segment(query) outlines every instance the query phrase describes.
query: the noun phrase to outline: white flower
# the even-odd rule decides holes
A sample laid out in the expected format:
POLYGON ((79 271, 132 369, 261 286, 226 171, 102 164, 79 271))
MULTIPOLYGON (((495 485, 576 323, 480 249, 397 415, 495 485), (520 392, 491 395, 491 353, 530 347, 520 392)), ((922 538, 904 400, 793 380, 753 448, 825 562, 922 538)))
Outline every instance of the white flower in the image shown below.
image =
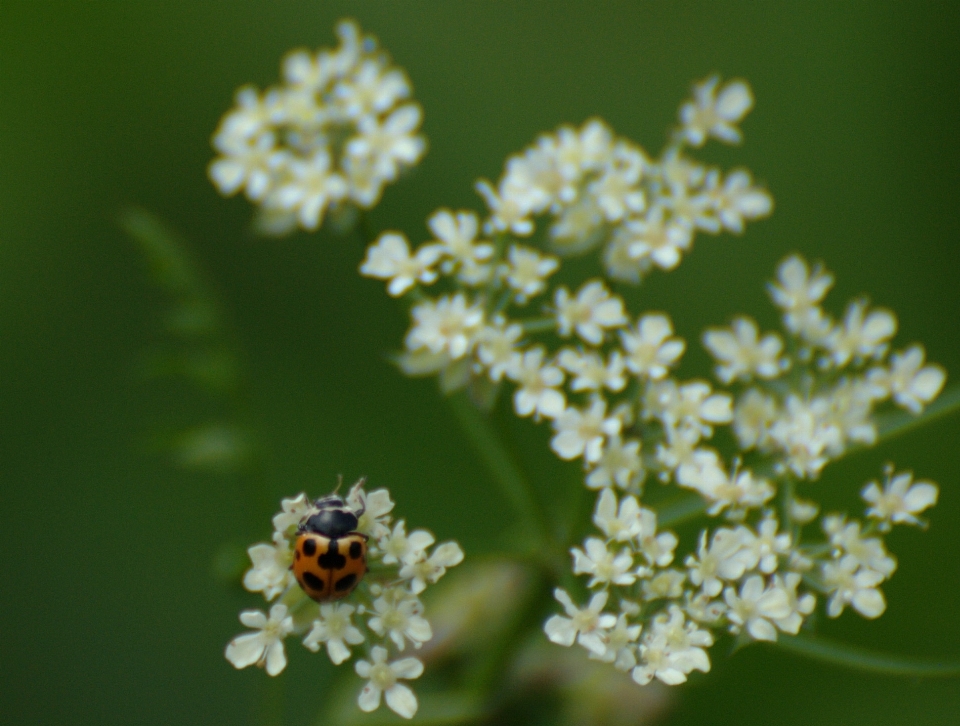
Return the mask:
POLYGON ((729 517, 740 518, 746 510, 760 508, 775 496, 775 490, 766 479, 757 477, 748 469, 734 469, 728 476, 712 457, 708 455, 704 466, 699 468, 681 466, 677 475, 678 481, 681 485, 694 488, 709 501, 708 514, 713 517, 729 507, 729 517))
POLYGON ((825 516, 822 523, 823 530, 828 536, 831 544, 846 558, 851 557, 859 565, 881 575, 881 579, 888 577, 895 571, 897 564, 896 559, 889 555, 884 547, 883 540, 877 537, 862 537, 860 522, 847 522, 843 516, 825 516))
POLYGON ((756 538, 745 545, 754 549, 758 562, 757 568, 764 574, 771 574, 777 570, 779 557, 791 553, 792 539, 788 532, 779 532, 779 521, 768 512, 756 526, 756 538))
POLYGON ((563 348, 558 355, 558 362, 572 377, 570 388, 572 392, 593 391, 598 391, 604 388, 614 392, 620 392, 626 385, 626 379, 624 375, 625 362, 620 352, 614 351, 606 362, 601 356, 596 353, 579 351, 569 348, 563 348))
POLYGON ((670 319, 664 314, 655 313, 645 315, 639 319, 635 327, 620 332, 621 341, 627 354, 626 361, 627 366, 635 375, 648 377, 653 380, 659 380, 666 376, 670 367, 677 363, 685 348, 685 343, 681 338, 673 337, 673 328, 670 319))
POLYGON ((683 139, 692 146, 699 147, 703 145, 709 136, 729 144, 740 143, 742 136, 736 126, 751 109, 754 101, 750 88, 746 82, 739 80, 729 81, 717 92, 721 77, 714 75, 693 86, 693 100, 683 104, 680 110, 680 119, 683 125, 680 133, 683 139))
POLYGON ((640 516, 641 530, 637 537, 637 542, 642 553, 651 566, 666 567, 672 563, 674 556, 674 551, 678 543, 678 538, 673 532, 667 531, 657 534, 657 516, 654 511, 646 508, 641 508, 640 516))
POLYGON ((720 221, 725 229, 736 234, 743 233, 744 221, 766 217, 773 211, 773 199, 765 189, 753 185, 751 174, 743 169, 732 172, 726 176, 723 187, 715 190, 712 196, 716 206, 716 211, 720 221))
POLYGON ((897 320, 893 313, 884 309, 876 309, 867 314, 867 302, 862 300, 850 302, 842 324, 838 325, 826 341, 833 363, 838 367, 843 367, 853 359, 880 358, 886 353, 888 340, 897 332, 897 320))
POLYGON ((374 615, 368 621, 369 628, 380 636, 388 635, 400 652, 405 649, 407 638, 415 648, 420 648, 423 643, 431 639, 433 635, 429 621, 422 617, 423 607, 420 601, 401 592, 388 592, 374 600, 374 615))
POLYGON ((691 231, 698 229, 714 234, 719 233, 721 229, 721 223, 717 216, 717 201, 710 195, 719 184, 719 171, 713 171, 706 176, 706 190, 695 189, 682 182, 667 182, 667 195, 658 200, 669 210, 672 220, 691 231))
POLYGON ((819 304, 832 286, 834 281, 833 276, 818 265, 811 270, 804 259, 798 255, 793 255, 781 262, 777 271, 779 284, 770 284, 768 288, 773 301, 784 313, 784 325, 790 332, 802 334, 812 342, 817 342, 829 327, 829 323, 824 319, 819 304))
POLYGON ((679 386, 672 380, 666 380, 656 385, 655 394, 659 408, 659 416, 667 427, 675 427, 681 425, 698 429, 705 438, 712 434, 712 424, 729 423, 733 417, 731 396, 725 393, 713 393, 710 385, 703 381, 693 381, 679 386))
POLYGON ((639 637, 642 629, 640 624, 630 625, 624 612, 618 616, 615 626, 604 634, 604 640, 605 650, 602 654, 590 653, 590 658, 604 662, 613 663, 615 668, 622 671, 629 671, 637 665, 635 644, 639 637))
POLYGON ((452 212, 446 209, 440 209, 429 218, 427 225, 440 242, 436 243, 441 253, 445 258, 444 271, 448 273, 457 267, 468 267, 477 266, 489 261, 493 254, 493 246, 487 242, 477 243, 476 238, 479 228, 479 223, 475 214, 468 211, 452 212))
POLYGON ((423 671, 423 663, 417 659, 410 657, 387 663, 387 649, 375 645, 371 650, 372 663, 362 659, 356 663, 355 669, 360 678, 369 679, 367 684, 362 689, 358 698, 358 706, 365 712, 372 712, 380 706, 381 694, 385 694, 387 706, 401 717, 411 719, 415 714, 419 705, 413 690, 397 681, 419 678, 423 671))
POLYGON ((747 451, 757 446, 762 447, 766 444, 770 427, 777 419, 778 412, 776 400, 757 389, 751 388, 746 391, 738 400, 734 408, 733 417, 733 428, 741 449, 747 451))
POLYGON ((707 625, 712 628, 720 628, 728 610, 726 604, 720 599, 714 599, 702 592, 692 592, 688 590, 683 593, 684 599, 683 609, 687 616, 697 623, 707 625))
POLYGON ((588 185, 587 190, 603 213, 608 222, 618 222, 629 214, 642 212, 646 203, 645 195, 639 184, 643 174, 644 166, 648 163, 641 149, 625 142, 619 142, 613 151, 613 156, 600 177, 588 185))
POLYGON ((890 523, 900 523, 921 525, 922 521, 916 516, 926 509, 936 504, 938 497, 938 488, 934 483, 927 481, 919 481, 914 484, 912 472, 906 472, 895 475, 889 470, 883 491, 876 482, 869 482, 860 493, 863 499, 872 506, 867 509, 867 516, 878 519, 889 528, 890 523))
POLYGON ((369 60, 362 63, 346 82, 337 86, 333 93, 348 117, 355 118, 382 113, 390 109, 410 95, 411 91, 410 85, 404 73, 399 69, 387 69, 377 62, 369 60))
POLYGON ((647 260, 664 270, 672 270, 679 264, 683 251, 689 249, 693 240, 693 233, 689 225, 666 216, 664 206, 657 204, 652 206, 643 218, 631 218, 624 223, 622 229, 629 256, 636 260, 647 260))
POLYGON ((399 578, 410 581, 410 590, 412 594, 417 595, 425 589, 428 583, 436 583, 445 573, 447 568, 455 566, 463 561, 464 553, 456 542, 451 541, 439 545, 429 557, 407 562, 400 569, 399 578))
MULTIPOLYGON (((692 427, 674 427, 666 426, 665 430, 666 442, 659 442, 656 455, 658 462, 667 470, 677 470, 677 476, 682 475, 684 480, 693 483, 703 472, 704 464, 712 463, 704 461, 706 457, 714 457, 713 462, 719 467, 719 457, 712 450, 697 446, 701 437, 701 433, 699 429, 692 427), (686 467, 693 467, 696 471, 696 477, 687 478, 686 467)), ((656 393, 655 387, 651 386, 647 393, 656 393)), ((661 477, 665 476, 667 472, 662 472, 661 477)))
POLYGON ((830 401, 823 398, 815 398, 807 402, 792 393, 786 399, 785 406, 776 420, 769 428, 769 438, 786 456, 786 465, 799 477, 816 478, 831 456, 838 456, 844 449, 843 429, 833 420, 830 401))
POLYGON ((244 575, 243 584, 246 589, 252 592, 262 591, 268 602, 285 590, 294 580, 290 569, 293 559, 293 552, 288 542, 281 533, 275 532, 273 537, 274 545, 258 544, 250 547, 247 551, 253 565, 244 575))
POLYGON ((670 599, 678 599, 683 593, 683 587, 687 576, 682 572, 670 569, 661 571, 652 577, 643 579, 641 583, 643 594, 645 600, 670 599))
POLYGON ((783 342, 776 334, 771 333, 759 338, 757 326, 751 318, 738 317, 733 320, 732 330, 722 329, 708 329, 703 336, 704 344, 719 364, 715 370, 717 378, 726 385, 739 378, 747 380, 752 376, 768 379, 777 377, 787 366, 787 361, 781 357, 783 342))
POLYGON ((412 351, 424 348, 433 353, 444 353, 454 360, 461 358, 470 350, 483 323, 484 314, 481 305, 468 303, 463 293, 458 293, 452 297, 445 296, 436 301, 424 301, 415 306, 411 312, 414 322, 406 337, 405 343, 407 348, 412 351))
POLYGON ((627 323, 622 299, 611 294, 602 281, 594 280, 584 284, 573 298, 565 286, 557 289, 554 300, 559 335, 567 338, 574 330, 587 344, 600 345, 603 341, 605 329, 621 327, 627 323))
POLYGON ((635 583, 637 574, 630 571, 633 565, 633 560, 629 550, 623 549, 618 555, 609 552, 603 540, 592 536, 584 542, 584 551, 573 547, 570 552, 573 556, 573 574, 589 574, 593 576, 587 586, 592 588, 596 585, 610 583, 618 585, 629 585, 635 583))
POLYGON ((631 673, 633 680, 643 686, 655 677, 666 685, 676 685, 687 681, 687 674, 694 670, 710 672, 710 661, 705 649, 713 644, 713 639, 709 632, 697 628, 696 623, 688 623, 681 609, 675 605, 670 607, 669 614, 661 613, 654 617, 651 627, 644 636, 639 647, 640 663, 631 673))
POLYGON ((622 423, 618 417, 606 415, 606 400, 598 396, 592 399, 589 408, 582 410, 573 406, 569 407, 553 420, 555 434, 551 441, 551 447, 560 458, 570 460, 583 456, 588 463, 594 463, 600 460, 605 436, 612 436, 619 433, 622 423))
POLYGON ((548 255, 542 255, 537 249, 516 244, 511 246, 508 252, 508 264, 505 270, 505 278, 510 288, 515 291, 517 301, 522 303, 529 299, 538 295, 544 291, 547 278, 559 268, 559 260, 555 257, 548 255))
POLYGON ((312 503, 304 492, 293 498, 286 498, 281 500, 281 505, 282 511, 273 517, 272 522, 276 533, 287 536, 293 533, 291 528, 295 528, 312 507, 312 503))
POLYGON ((244 86, 236 95, 236 106, 224 116, 212 142, 219 155, 209 166, 209 177, 224 195, 244 191, 250 200, 262 204, 260 228, 279 235, 298 225, 309 230, 320 226, 328 209, 337 208, 348 199, 367 209, 378 201, 384 185, 395 180, 400 170, 418 162, 426 146, 418 132, 422 113, 416 104, 397 105, 410 95, 410 86, 402 71, 391 67, 372 37, 362 37, 356 24, 346 20, 338 25, 339 49, 312 54, 297 50, 283 60, 283 83, 262 93, 244 86))
POLYGON ((644 470, 640 454, 641 442, 635 439, 622 440, 619 434, 606 436, 601 454, 586 478, 586 486, 591 489, 600 489, 615 485, 623 489, 639 486, 643 479, 644 470))
POLYGON ((587 475, 586 484, 588 489, 601 489, 615 485, 623 489, 639 486, 643 479, 643 461, 640 457, 640 441, 633 439, 621 440, 619 433, 606 437, 600 457, 587 475))
POLYGON ((794 498, 789 502, 789 508, 790 518, 798 524, 803 525, 813 521, 819 513, 820 507, 816 502, 794 498))
POLYGON ((552 418, 560 415, 566 407, 566 401, 563 393, 556 389, 563 383, 564 377, 562 370, 555 366, 544 364, 545 349, 538 346, 524 352, 519 362, 514 366, 506 371, 507 376, 519 385, 514 394, 514 407, 518 416, 527 416, 531 414, 552 418))
POLYGON ((328 655, 334 664, 338 665, 351 657, 351 652, 347 644, 356 645, 362 643, 365 639, 363 635, 351 622, 351 615, 356 611, 353 606, 340 603, 327 604, 320 604, 320 618, 313 622, 312 628, 303 641, 303 645, 315 653, 319 650, 321 643, 325 643, 328 655))
POLYGON ((592 653, 602 655, 606 652, 605 631, 615 626, 618 618, 610 613, 601 613, 608 599, 608 593, 604 590, 593 595, 587 607, 580 609, 575 606, 570 597, 562 588, 556 588, 553 595, 564 607, 567 616, 553 615, 545 623, 544 630, 548 638, 554 643, 565 646, 571 646, 575 641, 592 653))
POLYGON ((883 593, 875 587, 884 580, 884 576, 878 572, 861 566, 856 557, 848 554, 837 561, 822 563, 822 575, 824 586, 832 594, 827 606, 828 617, 839 617, 846 605, 850 605, 866 618, 872 619, 880 616, 887 607, 883 593))
POLYGON ((318 228, 322 222, 324 213, 327 207, 334 206, 347 196, 348 187, 342 176, 331 169, 333 162, 327 149, 317 149, 311 157, 303 160, 290 160, 287 164, 287 179, 277 184, 274 190, 266 199, 266 206, 285 212, 295 213, 299 223, 304 229, 313 230, 318 228))
POLYGON ((352 189, 352 196, 357 203, 365 207, 371 206, 378 201, 382 185, 395 180, 401 167, 416 165, 427 148, 424 138, 416 134, 422 119, 422 111, 417 104, 406 104, 393 111, 390 115, 382 119, 371 116, 362 117, 357 124, 359 134, 350 139, 345 145, 346 163, 369 166, 376 176, 367 189, 352 189))
POLYGON ((641 508, 636 498, 632 496, 627 496, 622 499, 618 509, 617 497, 610 488, 605 488, 598 498, 593 519, 594 524, 605 534, 608 539, 620 542, 626 542, 640 535, 644 531, 640 520, 641 508))
POLYGON ((946 374, 941 366, 934 364, 924 366, 925 351, 921 345, 913 345, 905 351, 891 354, 889 368, 875 368, 869 371, 868 378, 871 384, 878 386, 894 399, 897 404, 915 414, 919 414, 925 405, 934 400, 940 392, 946 380, 946 374))
POLYGON ((490 217, 485 224, 485 232, 503 232, 508 231, 518 236, 529 236, 535 227, 530 219, 531 209, 527 204, 525 200, 512 193, 510 188, 505 184, 501 184, 499 191, 495 190, 486 180, 479 180, 475 186, 476 191, 484 198, 491 213, 490 217))
POLYGON ((784 632, 795 635, 798 633, 805 617, 811 614, 815 607, 816 597, 808 592, 798 596, 796 590, 802 579, 801 574, 794 572, 788 572, 781 578, 779 574, 774 577, 774 583, 786 594, 790 610, 788 616, 774 620, 778 629, 784 632))
POLYGON ((715 532, 708 547, 706 529, 701 534, 697 555, 688 555, 685 562, 688 569, 688 575, 692 584, 700 587, 705 594, 711 597, 718 595, 723 589, 723 580, 738 580, 752 564, 753 557, 743 546, 743 531, 721 528, 715 532))
POLYGON ((497 317, 492 324, 485 325, 477 335, 477 358, 487 368, 490 381, 499 382, 509 370, 517 368, 521 363, 521 355, 518 351, 517 344, 523 334, 522 326, 516 323, 508 324, 503 318, 497 317))
POLYGON ((432 284, 437 278, 437 272, 432 268, 442 253, 437 245, 422 245, 412 257, 408 242, 402 234, 389 232, 381 235, 376 242, 368 247, 364 261, 360 268, 360 273, 365 276, 381 279, 389 280, 388 293, 395 297, 402 295, 417 283, 432 284))
POLYGON ((351 492, 351 496, 346 503, 357 511, 362 503, 365 512, 358 519, 357 531, 376 539, 383 537, 389 533, 388 523, 390 519, 389 514, 395 506, 387 489, 379 489, 363 495, 362 490, 355 487, 351 492))
POLYGON ((420 559, 424 551, 434 543, 434 537, 430 532, 421 529, 415 530, 408 536, 405 530, 405 521, 401 520, 396 523, 392 532, 384 536, 377 542, 383 553, 383 564, 406 563, 420 559))
POLYGON ((254 664, 264 668, 269 675, 274 676, 282 672, 286 665, 287 661, 282 640, 293 631, 293 618, 287 614, 287 606, 279 603, 272 606, 269 617, 260 610, 249 610, 241 612, 239 618, 242 624, 258 631, 242 634, 233 639, 227 646, 225 656, 238 670, 254 664))
POLYGON ((728 586, 724 592, 724 598, 729 608, 727 617, 731 623, 731 632, 737 633, 744 628, 756 640, 776 641, 777 637, 774 621, 788 617, 791 611, 789 598, 782 588, 775 584, 765 588, 764 579, 759 575, 752 575, 744 580, 738 595, 734 588, 728 586))

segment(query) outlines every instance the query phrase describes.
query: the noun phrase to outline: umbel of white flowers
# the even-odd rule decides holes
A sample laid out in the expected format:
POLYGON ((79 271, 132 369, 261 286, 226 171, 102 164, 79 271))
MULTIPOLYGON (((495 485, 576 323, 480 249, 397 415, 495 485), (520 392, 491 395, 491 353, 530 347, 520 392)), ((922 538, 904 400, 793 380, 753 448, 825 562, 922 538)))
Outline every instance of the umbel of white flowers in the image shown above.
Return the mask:
POLYGON ((738 124, 754 102, 746 83, 712 77, 694 87, 694 98, 680 106, 680 125, 656 161, 596 120, 545 135, 522 154, 509 158, 499 184, 478 183, 488 214, 440 209, 427 220, 434 238, 412 250, 403 234, 388 231, 369 246, 360 273, 386 281, 389 295, 411 299, 411 322, 398 363, 408 375, 438 375, 445 391, 468 387, 477 399, 495 402, 500 387, 509 387, 516 415, 551 422, 551 448, 561 459, 582 461, 586 487, 599 491, 593 522, 599 530, 571 551, 573 574, 587 576, 586 588, 596 591, 583 607, 561 588, 554 594, 564 610, 544 623, 547 638, 561 645, 579 644, 593 657, 630 673, 637 682, 681 683, 692 670, 709 671, 708 650, 721 630, 745 639, 775 640, 780 632, 796 634, 822 596, 830 618, 849 607, 868 619, 880 616, 887 605, 879 587, 897 568, 881 537, 895 524, 923 525, 920 515, 937 501, 937 485, 888 468, 884 481, 864 486, 865 522, 835 512, 821 516, 812 485, 829 462, 878 438, 876 413, 898 407, 917 415, 940 393, 946 378, 942 367, 927 363, 921 344, 890 352, 898 321, 892 312, 853 299, 839 320, 821 306, 834 277, 795 254, 781 263, 769 295, 782 314, 783 332, 762 333, 753 318, 738 316, 728 327, 705 330, 702 341, 716 362, 716 383, 673 377, 687 345, 664 312, 631 312, 607 281, 636 282, 656 268, 667 271, 678 266, 697 232, 742 232, 744 221, 769 214, 773 200, 743 169, 725 174, 694 161, 686 151, 713 137, 728 144, 741 140, 738 124), (658 529, 657 513, 641 503, 648 477, 700 495, 705 513, 724 522, 703 529, 693 550, 679 553, 676 534, 658 529), (577 288, 549 284, 563 257, 599 247, 607 279, 587 279, 577 288), (739 452, 727 461, 710 443, 717 428, 730 426, 739 452), (742 462, 750 451, 752 469, 742 462))
POLYGON ((212 143, 219 155, 209 166, 209 176, 220 192, 228 196, 243 190, 249 200, 261 206, 261 228, 278 235, 298 226, 311 231, 320 226, 327 212, 352 205, 367 210, 379 202, 384 186, 396 180, 403 169, 417 164, 426 149, 425 139, 417 133, 423 116, 419 105, 409 100, 412 90, 404 71, 394 66, 372 36, 363 36, 356 22, 342 21, 336 27, 341 46, 334 50, 294 50, 282 61, 283 82, 262 92, 248 85, 236 92, 236 106, 223 117, 212 143))
POLYGON ((345 600, 319 604, 308 598, 295 581, 292 572, 297 525, 311 510, 311 500, 304 494, 281 501, 281 510, 273 519, 272 543, 258 543, 247 550, 253 565, 242 578, 246 590, 262 593, 267 602, 274 602, 268 614, 256 609, 240 612, 240 621, 252 631, 237 636, 227 646, 225 656, 237 669, 257 664, 273 677, 283 671, 287 663, 284 642, 288 637, 300 638, 304 646, 315 653, 324 649, 335 666, 350 661, 355 647, 364 646, 370 660, 357 660, 354 671, 366 681, 357 701, 363 711, 374 711, 384 698, 389 708, 404 718, 412 718, 419 705, 412 689, 399 681, 419 678, 424 664, 414 656, 389 659, 391 649, 399 654, 418 649, 434 635, 419 595, 464 558, 460 547, 454 540, 435 546, 435 537, 423 528, 407 533, 405 520, 392 521, 394 504, 385 488, 365 493, 359 482, 351 491, 346 503, 357 511, 364 506, 356 531, 369 537, 367 556, 372 570, 345 600))

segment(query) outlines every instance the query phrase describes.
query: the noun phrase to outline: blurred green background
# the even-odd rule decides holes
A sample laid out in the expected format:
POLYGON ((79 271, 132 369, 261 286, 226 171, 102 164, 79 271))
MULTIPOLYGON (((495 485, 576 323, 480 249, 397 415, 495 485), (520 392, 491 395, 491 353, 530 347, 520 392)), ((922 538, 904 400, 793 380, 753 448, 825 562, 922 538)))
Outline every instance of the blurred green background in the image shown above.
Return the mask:
MULTIPOLYGON (((557 125, 599 115, 656 154, 691 82, 713 71, 750 80, 757 99, 741 149, 707 149, 706 160, 749 167, 775 195, 776 213, 738 238, 702 238, 676 273, 654 275, 632 299, 644 307, 667 310, 691 343, 703 327, 745 310, 774 325, 763 287, 781 256, 793 250, 824 260, 837 276, 832 309, 861 292, 900 315, 900 344, 919 339, 956 381, 960 376, 960 3, 560 2, 309 2, 281 0, 214 2, 3 2, 0 6, 0 500, 2 554, 0 718, 4 724, 242 724, 255 722, 267 679, 257 668, 238 673, 223 659, 223 646, 240 628, 236 611, 260 599, 224 585, 214 572, 217 554, 265 538, 277 499, 305 489, 315 495, 328 491, 338 473, 390 487, 408 521, 460 541, 469 556, 494 549, 505 522, 489 480, 431 381, 403 379, 384 356, 399 343, 407 321, 379 284, 355 274, 363 252, 356 239, 321 233, 277 240, 253 237, 248 203, 220 198, 205 177, 210 135, 241 83, 274 84, 281 55, 295 46, 331 46, 335 20, 352 15, 407 69, 424 112, 430 153, 411 177, 388 189, 371 222, 425 239, 424 218, 438 206, 479 208, 472 181, 499 175, 505 157, 557 125), (188 387, 141 379, 143 353, 158 342, 168 299, 151 284, 143 258, 116 222, 121 209, 141 204, 183 233, 234 323, 249 383, 249 415, 263 436, 265 484, 254 490, 247 477, 178 471, 149 445, 158 427, 205 420, 213 404, 188 387)), ((906 654, 960 657, 960 420, 952 418, 831 467, 813 492, 833 507, 853 505, 858 487, 888 459, 942 484, 929 533, 897 532, 888 540, 901 568, 886 587, 889 612, 875 623, 847 614, 822 630, 844 640, 906 654)), ((717 651, 712 674, 678 690, 665 724, 943 724, 960 722, 960 682, 901 680, 842 671, 759 646, 729 656, 717 651)), ((294 647, 286 686, 284 724, 313 724, 331 671, 324 660, 294 647)), ((578 474, 550 458, 545 431, 520 421, 511 427, 520 456, 538 476, 545 500, 578 474)), ((684 376, 705 374, 705 359, 694 343, 684 376)))

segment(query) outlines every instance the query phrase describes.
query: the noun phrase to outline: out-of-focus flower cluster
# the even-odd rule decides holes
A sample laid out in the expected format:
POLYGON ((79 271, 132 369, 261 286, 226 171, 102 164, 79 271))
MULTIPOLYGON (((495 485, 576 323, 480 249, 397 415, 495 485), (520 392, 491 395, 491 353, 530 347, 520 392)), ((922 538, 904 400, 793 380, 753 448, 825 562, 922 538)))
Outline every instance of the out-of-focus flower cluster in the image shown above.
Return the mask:
POLYGON ((709 671, 708 649, 724 630, 744 639, 775 640, 778 633, 797 634, 821 596, 831 618, 849 607, 871 619, 886 609, 880 585, 897 567, 880 536, 894 524, 922 524, 919 515, 937 501, 937 486, 889 469, 883 482, 865 486, 866 521, 835 514, 821 516, 807 489, 829 461, 877 440, 877 410, 899 407, 916 415, 939 394, 946 376, 941 367, 925 363, 922 345, 889 353, 897 325, 892 313, 856 299, 836 321, 819 305, 833 282, 830 274, 794 255, 781 264, 769 294, 783 315, 784 334, 762 333, 748 316, 704 333, 703 342, 716 361, 717 385, 702 379, 682 380, 672 375, 686 348, 666 313, 646 312, 633 316, 604 279, 589 279, 574 289, 549 283, 565 255, 600 245, 608 279, 636 282, 652 268, 674 269, 698 232, 742 231, 744 221, 769 214, 773 202, 745 170, 725 175, 694 162, 685 152, 712 137, 730 143, 741 140, 737 124, 753 104, 747 84, 711 78, 694 87, 694 98, 680 108, 680 126, 656 163, 598 121, 543 136, 535 146, 509 160, 499 184, 478 183, 489 216, 440 209, 427 221, 434 238, 412 250, 403 234, 388 231, 369 246, 360 273, 386 281, 389 295, 411 299, 411 325, 398 363, 408 375, 439 375, 445 391, 467 388, 478 403, 491 404, 504 384, 510 387, 515 414, 549 422, 553 429, 551 448, 560 459, 583 462, 586 487, 599 491, 593 522, 599 531, 572 550, 574 570, 594 593, 584 606, 558 588, 555 596, 565 611, 546 620, 546 636, 562 645, 580 644, 594 657, 630 673, 637 682, 681 683, 692 670, 709 671), (703 529, 693 550, 677 553, 679 540, 642 501, 645 482, 650 478, 699 495, 700 511, 725 523, 703 529), (709 441, 726 425, 737 448, 726 459, 709 441), (432 298, 426 289, 435 284, 443 289, 432 298))
POLYGON ((368 210, 379 202, 384 186, 396 180, 403 169, 418 163, 426 148, 424 137, 417 134, 423 114, 418 104, 409 100, 412 90, 404 71, 394 66, 372 36, 364 36, 354 21, 343 21, 336 27, 341 46, 334 50, 292 51, 282 62, 282 83, 263 92, 246 85, 236 93, 236 106, 224 116, 212 142, 219 155, 209 166, 209 176, 220 192, 228 196, 243 190, 250 201, 260 205, 262 229, 280 234, 299 226, 310 231, 319 228, 327 211, 357 207, 368 210))
POLYGON ((383 696, 389 708, 405 718, 411 718, 419 706, 414 692, 401 681, 418 678, 423 672, 423 663, 414 656, 390 659, 391 649, 398 654, 418 649, 434 635, 419 595, 464 558, 460 547, 454 540, 435 546, 434 535, 420 528, 407 534, 405 520, 392 521, 394 504, 386 488, 364 493, 362 480, 352 488, 346 503, 356 511, 365 508, 356 531, 368 536, 368 573, 351 596, 335 602, 317 603, 307 597, 297 583, 291 570, 298 524, 312 511, 312 501, 304 494, 282 501, 282 509, 273 519, 274 530, 271 543, 256 544, 248 549, 252 565, 243 578, 244 587, 251 592, 261 592, 268 602, 275 602, 268 613, 250 609, 240 613, 240 621, 253 631, 239 635, 228 644, 225 657, 238 669, 253 665, 264 667, 270 676, 278 675, 286 667, 285 638, 296 637, 313 653, 324 649, 335 666, 352 659, 354 649, 361 648, 366 657, 355 662, 356 673, 367 681, 358 698, 358 706, 366 712, 377 709, 383 696))

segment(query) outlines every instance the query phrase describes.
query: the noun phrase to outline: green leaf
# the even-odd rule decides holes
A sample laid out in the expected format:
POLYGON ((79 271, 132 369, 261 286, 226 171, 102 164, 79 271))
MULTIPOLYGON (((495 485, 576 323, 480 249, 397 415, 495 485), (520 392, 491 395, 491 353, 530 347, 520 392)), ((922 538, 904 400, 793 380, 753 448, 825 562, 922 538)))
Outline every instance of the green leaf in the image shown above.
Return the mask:
POLYGON ((795 636, 780 634, 777 641, 771 645, 786 651, 824 662, 857 670, 887 675, 920 678, 945 678, 960 677, 960 661, 945 658, 939 659, 928 659, 890 654, 830 640, 817 635, 803 634, 795 636))
POLYGON ((163 288, 177 300, 185 302, 209 301, 211 297, 201 271, 190 255, 186 242, 162 220, 143 209, 129 208, 122 213, 119 220, 120 225, 137 244, 147 260, 152 275, 156 283, 163 288))

